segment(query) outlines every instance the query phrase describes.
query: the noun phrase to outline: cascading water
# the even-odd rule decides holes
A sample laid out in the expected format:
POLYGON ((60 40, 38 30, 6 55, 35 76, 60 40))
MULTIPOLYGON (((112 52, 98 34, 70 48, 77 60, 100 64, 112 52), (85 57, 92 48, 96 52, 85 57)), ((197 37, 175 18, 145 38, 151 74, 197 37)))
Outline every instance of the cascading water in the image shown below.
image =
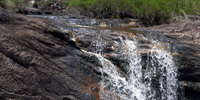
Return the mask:
POLYGON ((102 72, 107 74, 107 76, 103 76, 103 85, 106 87, 110 87, 111 90, 115 92, 119 96, 121 100, 177 100, 177 70, 173 61, 173 57, 165 49, 159 48, 158 44, 157 42, 155 46, 152 47, 149 57, 151 61, 147 64, 148 68, 144 69, 143 68, 141 60, 141 56, 138 52, 137 46, 137 42, 130 40, 125 40, 123 46, 120 51, 120 53, 121 57, 129 63, 125 66, 127 70, 127 77, 122 77, 115 66, 108 60, 106 60, 101 56, 98 57, 102 64, 103 65, 102 72))
MULTIPOLYGON (((177 75, 177 70, 171 54, 165 49, 160 47, 161 44, 158 42, 152 41, 153 47, 151 47, 147 54, 147 60, 144 64, 144 59, 140 53, 140 49, 136 40, 131 40, 125 39, 121 37, 119 45, 121 44, 117 53, 120 59, 124 60, 125 62, 122 67, 126 70, 123 71, 109 60, 103 57, 103 49, 106 43, 102 38, 101 33, 97 32, 99 30, 92 32, 86 28, 91 25, 95 25, 97 23, 94 19, 90 24, 88 20, 83 21, 88 22, 86 26, 84 26, 85 23, 81 24, 82 20, 80 19, 76 19, 64 18, 52 16, 34 16, 39 17, 50 19, 60 27, 58 28, 64 29, 68 26, 68 30, 76 31, 76 34, 90 33, 90 36, 93 32, 97 39, 91 43, 91 52, 85 52, 90 54, 96 57, 102 66, 102 68, 100 68, 102 80, 100 83, 100 87, 107 89, 111 92, 115 93, 117 96, 117 98, 113 98, 105 93, 104 94, 104 90, 100 91, 100 99, 103 100, 178 100, 177 93, 178 84, 177 75), (67 22, 67 25, 64 23, 62 22, 67 22), (95 33, 100 33, 96 35, 95 33)), ((99 32, 105 32, 101 30, 99 32)))
POLYGON ((149 73, 145 75, 152 81, 147 84, 151 84, 154 88, 154 90, 151 88, 153 91, 150 96, 153 96, 148 99, 151 100, 176 100, 178 99, 177 94, 178 85, 177 74, 177 70, 175 64, 173 60, 173 58, 169 52, 167 51, 162 47, 161 46, 159 42, 154 42, 154 45, 152 49, 151 50, 151 55, 150 53, 151 60, 151 64, 146 72, 147 73, 149 73), (153 84, 156 83, 158 84, 153 84))
MULTIPOLYGON (((92 55, 96 56, 98 59, 98 60, 102 66, 103 67, 99 70, 102 72, 102 82, 100 83, 101 87, 101 88, 105 89, 103 88, 109 88, 111 92, 116 93, 121 97, 126 98, 126 96, 122 93, 126 92, 126 90, 124 86, 127 86, 128 84, 128 82, 127 82, 125 77, 122 77, 120 73, 118 71, 117 67, 110 61, 105 58, 100 54, 89 52, 83 50, 84 52, 89 54, 92 55)), ((114 97, 107 95, 109 94, 104 93, 104 90, 102 90, 100 95, 101 95, 101 100, 117 100, 117 98, 112 98, 114 97)))
POLYGON ((135 41, 127 40, 124 42, 124 45, 121 50, 122 56, 128 63, 126 67, 128 76, 128 82, 127 86, 125 86, 126 89, 130 91, 130 93, 125 93, 129 95, 129 96, 128 100, 146 100, 146 97, 144 96, 145 92, 144 94, 145 90, 144 92, 145 87, 142 81, 142 71, 141 58, 140 54, 137 53, 137 46, 135 41))
MULTIPOLYGON (((101 84, 102 88, 109 88, 110 90, 110 91, 118 93, 116 94, 124 98, 126 97, 123 93, 127 91, 124 86, 125 86, 129 83, 126 80, 126 78, 121 76, 121 75, 118 71, 115 65, 111 64, 113 63, 99 55, 97 56, 100 61, 102 65, 104 65, 101 71, 103 71, 101 72, 105 74, 103 75, 107 74, 105 75, 107 76, 102 76, 103 78, 101 79, 103 79, 101 84)), ((104 91, 102 91, 103 96, 102 96, 103 98, 101 99, 106 100, 113 100, 109 98, 111 97, 110 96, 106 96, 104 92, 103 94, 104 91)))
MULTIPOLYGON (((120 53, 120 55, 125 61, 126 59, 128 63, 126 67, 128 76, 123 78, 119 73, 115 66, 114 66, 110 61, 108 65, 108 61, 103 60, 102 57, 98 57, 101 61, 102 65, 104 65, 102 69, 102 72, 108 74, 106 75, 109 75, 102 78, 106 80, 103 81, 103 86, 110 87, 111 90, 117 93, 118 96, 123 100, 146 100, 145 93, 144 92, 145 87, 143 82, 142 81, 142 67, 140 63, 141 59, 139 55, 135 52, 137 52, 137 47, 135 42, 130 40, 126 40, 123 45, 119 53, 120 53)), ((107 100, 109 100, 108 98, 107 100)))

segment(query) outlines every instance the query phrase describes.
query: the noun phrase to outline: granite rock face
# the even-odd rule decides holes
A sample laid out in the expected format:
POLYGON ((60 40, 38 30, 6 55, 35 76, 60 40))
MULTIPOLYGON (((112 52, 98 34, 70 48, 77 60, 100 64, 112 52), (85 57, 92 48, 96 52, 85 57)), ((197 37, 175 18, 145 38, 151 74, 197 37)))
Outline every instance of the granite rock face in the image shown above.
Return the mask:
POLYGON ((24 16, 14 14, 10 14, 0 10, 0 76, 0 99, 3 100, 61 100, 99 100, 98 90, 99 86, 97 84, 99 80, 98 73, 95 69, 95 67, 98 67, 94 60, 88 59, 88 55, 82 52, 70 38, 70 35, 57 29, 52 25, 44 20, 39 19, 35 18, 28 18, 24 16))

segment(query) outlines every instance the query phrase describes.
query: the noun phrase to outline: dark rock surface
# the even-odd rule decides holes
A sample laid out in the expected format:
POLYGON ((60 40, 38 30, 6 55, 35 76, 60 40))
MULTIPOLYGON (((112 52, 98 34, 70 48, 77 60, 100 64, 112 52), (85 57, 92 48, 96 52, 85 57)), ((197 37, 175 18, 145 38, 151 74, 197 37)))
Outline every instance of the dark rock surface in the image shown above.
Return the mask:
POLYGON ((51 11, 43 11, 39 9, 35 8, 24 7, 19 9, 15 12, 18 13, 28 15, 46 15, 53 14, 53 12, 51 11))
POLYGON ((199 86, 200 78, 200 45, 196 44, 191 44, 190 41, 180 38, 180 36, 178 35, 172 35, 172 33, 162 32, 160 32, 156 30, 152 31, 148 29, 133 29, 135 30, 141 33, 142 33, 143 36, 147 38, 160 41, 162 43, 169 43, 171 52, 174 57, 174 59, 178 68, 179 76, 179 83, 181 87, 182 98, 181 96, 180 100, 184 99, 189 100, 200 100, 200 89, 199 91, 200 85, 199 86))
MULTIPOLYGON (((143 40, 143 37, 154 40, 157 40, 163 43, 169 43, 172 54, 179 70, 179 79, 185 95, 188 100, 199 100, 200 90, 200 84, 199 86, 200 78, 200 46, 187 43, 180 40, 177 37, 170 34, 166 34, 156 31, 149 31, 149 29, 130 29, 116 28, 112 29, 108 27, 89 27, 93 25, 100 26, 101 22, 99 21, 92 23, 86 19, 87 25, 88 27, 84 27, 85 22, 81 20, 74 20, 70 23, 78 22, 81 26, 71 27, 66 27, 67 25, 60 23, 55 23, 58 25, 64 25, 65 29, 64 31, 46 20, 39 18, 26 17, 21 15, 11 14, 1 9, 0 14, 0 99, 5 100, 13 99, 16 100, 100 100, 99 89, 100 87, 98 83, 100 79, 100 74, 97 67, 101 67, 95 57, 92 57, 81 50, 82 49, 93 52, 101 53, 119 67, 121 71, 125 72, 126 69, 122 68, 123 64, 126 64, 125 60, 120 58, 118 52, 121 48, 123 40, 128 39, 136 38, 139 40, 139 44, 147 44, 145 45, 139 45, 145 50, 141 51, 143 58, 147 57, 148 50, 150 45, 149 41, 143 40), (75 42, 71 40, 74 38, 75 42)), ((66 20, 60 20, 64 22, 66 20)))
POLYGON ((70 38, 70 34, 60 31, 49 23, 44 20, 33 18, 28 18, 24 16, 13 14, 5 13, 4 11, 0 11, 0 71, 0 99, 3 100, 68 100, 99 100, 98 91, 98 83, 99 78, 95 69, 98 65, 93 60, 85 58, 90 58, 87 54, 83 53, 70 38))
POLYGON ((199 86, 200 78, 200 33, 200 29, 199 27, 200 23, 199 16, 188 16, 188 18, 186 19, 179 18, 178 20, 172 23, 158 26, 150 27, 149 29, 156 31, 163 32, 167 37, 172 39, 173 40, 172 44, 173 42, 174 51, 176 51, 176 52, 175 56, 178 63, 180 75, 179 79, 181 83, 179 84, 184 87, 183 91, 184 90, 186 98, 189 100, 200 100, 200 89, 199 91, 200 85, 199 86), (175 39, 175 43, 174 41, 175 39))
MULTIPOLYGON (((161 32, 155 31, 151 31, 148 29, 133 29, 127 30, 125 31, 130 31, 132 30, 133 33, 123 32, 121 32, 125 30, 118 30, 101 29, 97 31, 95 31, 92 29, 87 29, 87 31, 86 32, 83 28, 79 28, 77 29, 73 29, 78 33, 76 37, 77 37, 77 44, 83 49, 85 49, 89 51, 93 51, 92 48, 95 49, 92 46, 95 41, 101 39, 103 39, 99 41, 105 41, 99 44, 101 44, 101 48, 96 48, 101 52, 116 65, 122 70, 120 71, 126 72, 126 69, 125 69, 119 66, 124 66, 126 63, 124 59, 121 59, 120 55, 118 55, 117 51, 121 49, 120 47, 121 43, 125 38, 129 38, 130 39, 134 37, 140 40, 139 43, 144 50, 141 50, 142 56, 144 60, 143 65, 145 65, 146 61, 145 59, 148 55, 148 50, 151 45, 148 41, 143 41, 142 37, 148 38, 150 40, 154 40, 161 41, 159 42, 165 44, 171 48, 169 48, 171 53, 174 57, 174 61, 175 61, 178 68, 179 76, 178 75, 179 81, 179 83, 181 87, 178 91, 182 94, 179 94, 179 100, 199 100, 200 90, 199 92, 200 84, 199 86, 200 78, 200 46, 195 44, 188 43, 187 44, 183 38, 182 42, 177 36, 173 36, 169 34, 165 34, 161 32), (98 34, 101 34, 99 38, 98 34), (146 44, 147 46, 143 45, 146 44)), ((98 44, 97 42, 96 47, 98 44)))
MULTIPOLYGON (((200 81, 200 45, 199 45, 195 43, 191 44, 192 40, 187 40, 182 37, 182 35, 188 33, 188 32, 182 34, 174 35, 170 32, 164 32, 152 29, 146 28, 110 28, 107 26, 102 26, 105 28, 96 28, 86 27, 88 28, 82 27, 72 27, 67 29, 75 32, 75 36, 77 45, 83 49, 94 52, 95 51, 96 51, 100 52, 104 54, 106 58, 110 59, 113 63, 121 68, 120 66, 122 66, 127 62, 124 62, 124 59, 120 59, 120 55, 117 54, 117 51, 122 48, 120 46, 124 39, 129 38, 129 39, 134 38, 136 38, 141 41, 139 41, 139 45, 146 50, 142 51, 141 51, 144 58, 149 55, 147 54, 150 45, 149 41, 146 41, 141 38, 145 37, 149 40, 155 40, 160 41, 160 42, 169 46, 170 51, 174 57, 174 59, 178 68, 180 84, 183 88, 184 93, 187 99, 192 100, 196 100, 200 99, 197 95, 200 95, 200 90, 195 88, 200 88, 200 86, 198 85, 188 84, 188 82, 194 82, 199 83, 200 81), (99 47, 98 46, 99 45, 101 46, 98 48, 93 47, 95 46, 99 47)), ((84 23, 74 22, 77 24, 84 25, 84 23)), ((187 30, 189 31, 190 33, 193 28, 191 28, 187 30)), ((88 20, 87 22, 88 24, 92 21, 88 20)), ((86 26, 90 26, 91 25, 85 24, 86 26)), ((198 33, 198 30, 194 32, 198 33)), ((121 70, 124 71, 123 67, 121 70)), ((81 21, 79 22, 83 22, 85 21, 81 21)), ((200 24, 195 24, 198 25, 200 24)), ((166 30, 169 31, 171 30, 166 30)))

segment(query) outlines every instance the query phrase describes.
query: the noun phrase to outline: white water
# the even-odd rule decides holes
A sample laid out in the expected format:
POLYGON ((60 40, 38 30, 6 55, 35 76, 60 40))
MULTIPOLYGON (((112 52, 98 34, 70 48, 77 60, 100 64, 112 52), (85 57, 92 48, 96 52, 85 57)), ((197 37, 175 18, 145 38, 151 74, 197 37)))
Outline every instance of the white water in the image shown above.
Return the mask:
MULTIPOLYGON (((178 83, 177 76, 177 69, 173 60, 173 58, 169 52, 168 52, 163 48, 162 47, 160 48, 156 47, 160 45, 158 42, 155 42, 155 46, 154 46, 151 51, 151 55, 153 62, 152 60, 152 64, 154 68, 155 69, 157 69, 157 74, 159 74, 159 81, 160 95, 161 96, 160 100, 176 100, 178 99, 177 94, 177 87, 178 89, 177 81, 178 83), (155 67, 155 66, 159 66, 156 68, 155 67)), ((154 72, 155 74, 155 71, 154 72)))
MULTIPOLYGON (((152 42, 154 45, 151 49, 148 56, 147 62, 146 62, 145 66, 141 64, 143 59, 139 52, 138 45, 139 44, 135 41, 131 40, 127 40, 123 41, 122 47, 121 48, 119 52, 122 59, 127 61, 126 65, 120 67, 125 67, 126 71, 125 75, 119 71, 118 67, 116 66, 110 61, 102 56, 102 45, 105 45, 104 41, 103 41, 100 32, 98 36, 97 34, 97 40, 93 41, 94 47, 95 47, 93 51, 94 53, 84 51, 86 52, 97 57, 99 61, 102 66, 100 69, 102 73, 102 82, 99 84, 103 87, 101 88, 109 89, 109 91, 115 93, 118 97, 114 98, 102 90, 100 96, 102 100, 118 100, 120 97, 120 100, 177 100, 177 87, 178 89, 177 80, 177 71, 173 58, 169 52, 165 49, 164 48, 160 48, 160 43, 158 42, 152 42)), ((68 21, 69 26, 80 27, 82 27, 85 33, 91 33, 85 31, 88 26, 84 26, 80 24, 78 26, 77 23, 80 20, 75 19, 73 20, 68 21)), ((60 23, 67 21, 65 20, 59 20, 59 17, 51 16, 40 16, 42 17, 51 19, 55 20, 57 24, 60 23)), ((97 22, 93 21, 91 21, 93 22, 88 24, 94 24, 97 22)), ((83 32, 79 30, 78 32, 83 32)))
MULTIPOLYGON (((159 43, 155 43, 156 45, 152 48, 150 54, 149 53, 150 62, 146 65, 148 65, 146 69, 144 70, 141 64, 141 55, 138 53, 137 44, 136 42, 129 40, 125 40, 123 46, 120 51, 122 58, 128 62, 127 66, 122 66, 127 68, 127 77, 125 77, 119 72, 117 67, 110 61, 106 59, 99 54, 96 55, 103 66, 101 70, 101 72, 107 75, 102 75, 102 80, 103 78, 101 85, 105 88, 109 88, 111 92, 112 91, 116 93, 120 98, 120 100, 177 100, 177 70, 174 62, 173 61, 173 57, 165 49, 159 48, 158 47, 159 43)), ((117 99, 112 99, 108 97, 104 97, 103 100, 115 100, 117 99)))
MULTIPOLYGON (((126 40, 124 44, 124 45, 121 50, 123 52, 121 52, 125 60, 127 60, 128 63, 126 67, 127 68, 128 80, 128 85, 124 87, 130 91, 128 100, 146 100, 146 97, 144 96, 145 92, 145 86, 143 82, 142 81, 142 71, 141 58, 140 54, 137 53, 137 47, 136 42, 130 40, 126 40)), ((127 92, 126 94, 128 94, 127 92)))
MULTIPOLYGON (((118 71, 117 67, 110 61, 101 56, 101 54, 100 54, 89 52, 82 50, 82 51, 91 55, 93 55, 97 57, 99 61, 102 66, 102 68, 100 69, 103 75, 102 76, 102 82, 100 83, 101 87, 101 88, 105 89, 103 88, 108 88, 111 90, 108 90, 114 93, 115 92, 122 98, 126 98, 126 96, 128 96, 123 94, 127 91, 124 86, 127 86, 128 84, 128 82, 127 82, 125 77, 122 77, 120 73, 118 71)), ((101 99, 104 100, 117 100, 116 98, 112 99, 114 98, 110 96, 111 95, 105 93, 104 90, 102 90, 100 95, 101 95, 101 99)))

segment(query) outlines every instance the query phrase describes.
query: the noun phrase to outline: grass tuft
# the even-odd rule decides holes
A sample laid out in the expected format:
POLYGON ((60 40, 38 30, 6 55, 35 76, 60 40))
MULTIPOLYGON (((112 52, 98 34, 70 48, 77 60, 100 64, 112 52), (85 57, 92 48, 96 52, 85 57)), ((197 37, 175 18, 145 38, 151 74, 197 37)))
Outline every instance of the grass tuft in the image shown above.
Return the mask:
POLYGON ((185 14, 191 14, 200 15, 200 0, 69 0, 68 2, 68 6, 81 8, 85 11, 88 12, 86 11, 92 12, 94 16, 103 18, 110 17, 108 18, 117 17, 134 17, 142 19, 146 24, 160 24, 166 22, 168 22, 171 17, 173 16, 185 14))

